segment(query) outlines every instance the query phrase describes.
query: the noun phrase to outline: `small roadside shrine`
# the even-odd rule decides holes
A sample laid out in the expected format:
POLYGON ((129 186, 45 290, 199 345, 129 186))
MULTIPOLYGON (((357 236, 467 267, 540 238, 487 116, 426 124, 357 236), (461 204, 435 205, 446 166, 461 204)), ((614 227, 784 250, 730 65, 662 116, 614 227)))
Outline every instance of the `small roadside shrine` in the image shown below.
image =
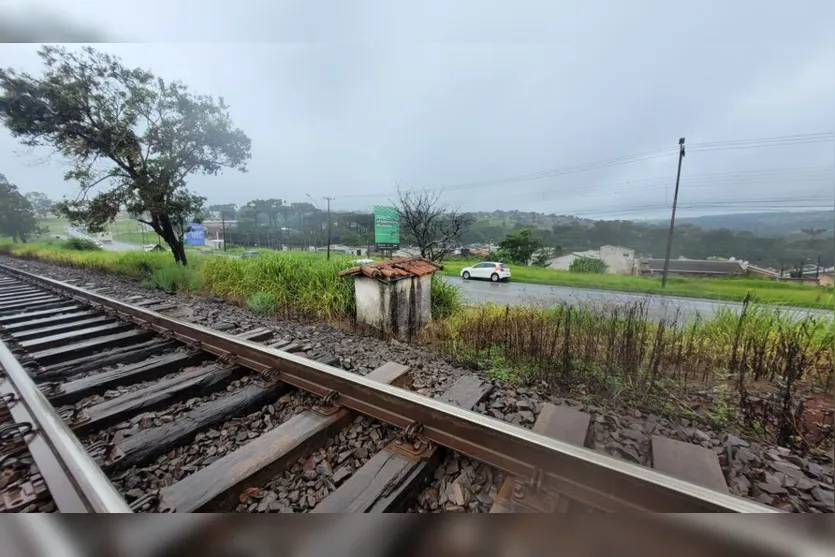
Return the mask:
POLYGON ((418 257, 411 257, 382 262, 372 263, 351 268, 341 272, 340 276, 354 276, 356 307, 356 320, 358 324, 369 326, 403 341, 409 341, 431 317, 431 275, 443 267, 418 257))

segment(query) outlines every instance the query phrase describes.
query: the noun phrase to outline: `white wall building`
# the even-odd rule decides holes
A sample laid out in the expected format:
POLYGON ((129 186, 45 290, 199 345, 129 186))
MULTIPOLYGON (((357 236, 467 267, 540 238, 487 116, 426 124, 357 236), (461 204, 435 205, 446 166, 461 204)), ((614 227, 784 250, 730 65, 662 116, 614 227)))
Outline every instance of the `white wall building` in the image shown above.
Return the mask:
POLYGON ((356 311, 356 320, 358 324, 374 328, 386 335, 391 335, 400 340, 409 341, 415 336, 422 326, 431 320, 431 286, 432 274, 441 268, 436 265, 420 258, 405 258, 354 267, 340 273, 340 276, 354 276, 356 311))
POLYGON ((633 270, 635 265, 635 253, 633 249, 617 246, 606 245, 597 250, 591 250, 575 252, 553 259, 547 267, 558 270, 568 270, 573 262, 578 258, 600 259, 607 265, 606 274, 621 274, 626 275, 633 274, 633 270))
POLYGON ((598 250, 586 250, 588 251, 577 252, 573 252, 556 258, 551 261, 548 266, 549 268, 557 270, 568 270, 571 264, 574 261, 579 258, 586 258, 599 259, 600 255, 598 250))
POLYGON ((635 251, 631 249, 619 246, 604 245, 599 249, 599 257, 607 266, 606 273, 611 274, 632 275, 635 265, 635 251))

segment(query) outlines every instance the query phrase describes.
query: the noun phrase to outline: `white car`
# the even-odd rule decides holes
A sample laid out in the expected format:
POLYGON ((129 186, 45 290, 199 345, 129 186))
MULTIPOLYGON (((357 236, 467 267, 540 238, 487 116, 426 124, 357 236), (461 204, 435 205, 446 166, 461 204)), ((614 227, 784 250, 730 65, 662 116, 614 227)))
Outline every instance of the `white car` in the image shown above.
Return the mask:
POLYGON ((470 267, 463 268, 459 276, 466 280, 471 278, 476 279, 488 279, 494 282, 504 281, 509 280, 511 276, 511 272, 509 267, 502 263, 496 262, 483 262, 470 267))

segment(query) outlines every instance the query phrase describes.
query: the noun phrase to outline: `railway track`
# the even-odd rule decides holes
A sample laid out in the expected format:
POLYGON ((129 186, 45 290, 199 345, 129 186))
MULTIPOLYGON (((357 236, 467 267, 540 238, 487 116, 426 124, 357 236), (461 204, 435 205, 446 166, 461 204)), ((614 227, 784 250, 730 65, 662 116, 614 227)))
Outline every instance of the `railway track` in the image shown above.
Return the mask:
MULTIPOLYGON (((1 508, 7 512, 190 512, 243 510, 292 511, 301 509, 317 513, 388 512, 405 510, 448 451, 454 451, 508 474, 492 505, 492 512, 777 512, 772 508, 729 495, 713 452, 700 447, 659 437, 652 439, 654 469, 617 460, 584 447, 590 416, 567 407, 544 405, 532 431, 472 411, 491 388, 477 377, 461 377, 441 398, 434 399, 409 391, 409 368, 391 361, 364 377, 333 366, 339 361, 322 346, 301 346, 264 327, 233 335, 185 321, 182 308, 147 298, 124 303, 97 292, 0 265, 0 397, 1 508), (323 458, 324 450, 335 436, 349 439, 370 435, 378 439, 376 455, 349 451, 323 458), (172 457, 165 469, 157 469, 149 490, 130 480, 161 455, 172 457), (267 483, 299 503, 294 509, 258 496, 267 483), (230 442, 223 451, 204 440, 224 437, 230 442), (259 425, 234 433, 241 422, 259 425), (303 476, 303 490, 288 480, 303 476)), ((468 501, 463 484, 449 484, 443 495, 452 503, 468 501)))

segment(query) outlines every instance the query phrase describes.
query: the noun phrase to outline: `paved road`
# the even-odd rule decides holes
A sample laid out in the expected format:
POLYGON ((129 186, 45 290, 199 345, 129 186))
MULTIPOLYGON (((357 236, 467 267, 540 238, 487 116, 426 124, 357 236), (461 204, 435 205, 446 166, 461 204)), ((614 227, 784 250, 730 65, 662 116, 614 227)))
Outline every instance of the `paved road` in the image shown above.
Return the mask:
MULTIPOLYGON (((108 243, 102 243, 102 248, 107 251, 114 251, 119 252, 141 250, 143 246, 133 244, 115 241, 108 243)), ((67 228, 67 234, 72 237, 94 241, 98 240, 73 228, 67 228)))
MULTIPOLYGON (((705 317, 712 317, 719 308, 737 309, 741 307, 741 303, 679 297, 651 295, 634 293, 521 283, 517 282, 499 283, 476 280, 465 280, 455 277, 442 277, 447 281, 460 287, 463 295, 470 302, 484 302, 488 301, 503 304, 528 304, 546 307, 562 302, 588 303, 596 305, 619 304, 648 299, 650 317, 657 319, 674 317, 677 311, 689 318, 694 317, 699 314, 705 317)), ((798 319, 806 315, 817 315, 833 318, 833 311, 794 308, 788 310, 798 319)))

